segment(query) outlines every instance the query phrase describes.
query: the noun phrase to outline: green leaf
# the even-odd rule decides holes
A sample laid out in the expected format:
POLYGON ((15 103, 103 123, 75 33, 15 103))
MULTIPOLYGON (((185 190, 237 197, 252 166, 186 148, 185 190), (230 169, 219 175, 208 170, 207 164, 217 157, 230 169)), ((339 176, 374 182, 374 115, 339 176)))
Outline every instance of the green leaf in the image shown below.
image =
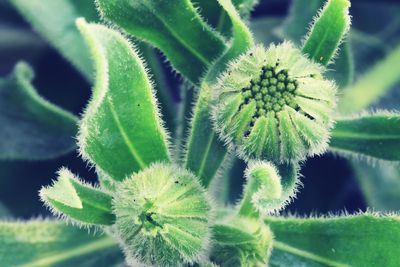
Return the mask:
POLYGON ((31 159, 39 160, 53 158, 73 151, 76 147, 74 137, 77 131, 77 118, 70 113, 50 103, 38 95, 31 83, 34 76, 33 71, 26 63, 19 63, 14 67, 14 72, 4 79, 0 79, 0 124, 4 126, 0 128, 0 159, 31 159))
POLYGON ((39 34, 40 34, 68 60, 80 71, 87 80, 92 80, 93 72, 89 54, 81 37, 75 25, 76 18, 83 16, 92 20, 96 19, 94 1, 66 0, 10 0, 10 2, 26 19, 39 34))
POLYGON ((365 162, 358 162, 354 161, 352 164, 356 179, 357 179, 366 202, 367 206, 380 211, 395 211, 400 210, 400 168, 394 164, 382 163, 372 166, 365 162))
POLYGON ((400 161, 400 114, 384 112, 379 112, 371 115, 363 115, 359 117, 344 119, 338 119, 332 132, 332 135, 330 143, 330 149, 336 152, 347 154, 354 154, 358 156, 365 156, 390 161, 400 161))
POLYGON ((152 86, 143 63, 129 42, 118 32, 101 25, 87 23, 82 19, 78 19, 77 25, 91 50, 96 68, 96 80, 92 99, 87 107, 80 127, 79 146, 84 157, 114 179, 121 180, 127 176, 144 168, 153 162, 169 161, 169 153, 167 141, 167 135, 160 120, 152 86))
POLYGON ((387 93, 394 85, 400 81, 400 76, 398 68, 395 67, 400 60, 400 46, 397 46, 394 50, 387 55, 385 59, 379 62, 362 76, 355 84, 350 87, 345 89, 339 102, 339 111, 343 114, 347 114, 361 111, 387 93))
POLYGON ((315 20, 315 22, 312 26, 309 34, 306 38, 303 48, 303 52, 316 62, 320 63, 324 65, 328 65, 335 54, 342 40, 347 33, 350 27, 350 16, 349 14, 350 0, 329 0, 321 11, 319 15, 315 20))
POLYGON ((100 234, 89 234, 87 230, 77 228, 58 221, 40 220, 33 220, 26 222, 0 222, 0 257, 2 266, 25 267, 48 267, 52 266, 63 267, 108 267, 123 262, 123 256, 117 244, 110 238, 100 234))
POLYGON ((231 47, 214 63, 212 68, 207 73, 201 86, 197 102, 194 111, 194 116, 192 122, 192 126, 188 140, 185 160, 186 168, 192 171, 201 180, 203 185, 207 187, 218 170, 225 158, 227 150, 217 136, 213 129, 213 125, 211 121, 210 115, 212 96, 211 88, 214 84, 218 76, 226 69, 228 62, 248 50, 253 44, 253 39, 251 33, 238 14, 230 0, 219 0, 219 2, 228 14, 233 25, 233 41, 231 47))
POLYGON ((400 248, 397 243, 400 238, 400 217, 395 215, 391 216, 380 216, 368 213, 346 217, 318 218, 286 218, 272 217, 267 219, 266 222, 270 227, 275 237, 273 245, 273 250, 270 262, 270 266, 298 266, 302 263, 306 266, 363 266, 367 267, 378 266, 393 267, 398 266, 398 256, 400 252, 400 248))
POLYGON ((224 51, 225 47, 223 39, 206 24, 200 16, 191 2, 186 0, 173 0, 169 1, 159 0, 122 0, 118 1, 110 0, 97 0, 101 15, 105 18, 117 24, 129 33, 152 44, 161 50, 167 57, 176 70, 183 74, 187 79, 197 84, 207 68, 211 65, 212 61, 216 58, 224 51))
MULTIPOLYGON (((226 12, 218 3, 218 1, 212 0, 192 0, 194 6, 198 7, 200 14, 205 17, 206 21, 212 25, 216 30, 225 36, 230 37, 232 25, 226 12)), ((258 0, 233 0, 232 2, 235 7, 240 15, 247 20, 250 16, 250 13, 258 2, 258 0)))
POLYGON ((58 173, 58 178, 50 187, 43 187, 40 191, 40 199, 51 209, 53 213, 71 218, 80 222, 91 224, 110 225, 114 224, 115 217, 112 212, 112 197, 109 195, 84 183, 67 169, 62 168, 58 173))
MULTIPOLYGON (((285 38, 289 39, 298 45, 302 39, 307 33, 307 26, 314 16, 323 5, 326 0, 316 0, 312 1, 306 0, 293 0, 291 7, 290 14, 284 23, 283 29, 283 34, 285 38), (303 7, 307 6, 307 8, 303 7)), ((354 74, 354 68, 352 50, 349 41, 340 45, 335 62, 335 71, 327 72, 327 76, 335 80, 340 87, 346 86, 352 82, 354 74)))

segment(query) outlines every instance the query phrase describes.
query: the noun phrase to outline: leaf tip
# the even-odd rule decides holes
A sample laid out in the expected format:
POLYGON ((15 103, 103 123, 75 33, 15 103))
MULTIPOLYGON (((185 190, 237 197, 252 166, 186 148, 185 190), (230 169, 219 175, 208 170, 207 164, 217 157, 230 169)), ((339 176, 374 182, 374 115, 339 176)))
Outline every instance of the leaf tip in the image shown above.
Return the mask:
POLYGON ((74 208, 80 209, 84 208, 82 202, 73 185, 71 180, 76 178, 69 170, 65 168, 61 168, 58 172, 58 176, 51 186, 46 187, 42 187, 39 193, 40 199, 47 205, 51 205, 50 202, 55 201, 67 206, 74 208))

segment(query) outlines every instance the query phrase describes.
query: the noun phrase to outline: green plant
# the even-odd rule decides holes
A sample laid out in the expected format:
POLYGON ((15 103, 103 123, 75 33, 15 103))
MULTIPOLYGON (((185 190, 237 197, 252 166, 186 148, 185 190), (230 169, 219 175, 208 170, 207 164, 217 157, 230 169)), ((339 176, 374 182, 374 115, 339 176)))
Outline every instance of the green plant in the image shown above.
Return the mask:
MULTIPOLYGON (((354 215, 323 218, 280 217, 276 215, 294 198, 299 188, 300 164, 307 158, 330 150, 345 155, 354 155, 380 162, 400 160, 400 115, 396 112, 381 111, 354 115, 369 104, 398 80, 400 75, 390 72, 393 62, 399 58, 399 48, 355 85, 350 85, 351 68, 336 67, 341 76, 336 77, 342 90, 327 75, 328 67, 339 53, 350 27, 349 0, 330 0, 326 1, 300 47, 296 38, 266 47, 256 42, 245 21, 256 1, 236 0, 201 1, 175 0, 96 0, 100 17, 125 31, 77 18, 76 23, 83 40, 73 24, 77 16, 90 17, 84 4, 72 1, 38 0, 29 1, 11 0, 12 4, 91 81, 90 62, 86 53, 90 52, 94 62, 95 76, 92 96, 76 128, 77 118, 44 100, 36 94, 30 82, 33 75, 26 63, 18 63, 12 75, 0 82, 1 119, 12 125, 12 114, 26 109, 26 119, 36 122, 26 126, 42 138, 39 143, 24 144, 25 136, 18 136, 1 150, 0 158, 54 157, 76 148, 70 143, 60 145, 52 141, 56 136, 77 134, 77 146, 83 159, 93 166, 98 176, 99 186, 84 182, 63 167, 52 185, 41 188, 40 198, 54 214, 73 225, 69 226, 57 220, 38 220, 0 223, 0 255, 3 266, 115 266, 120 264, 154 266, 308 266, 397 266, 399 253, 400 221, 398 215, 367 212, 354 215), (151 49, 137 40, 130 41, 127 36, 139 39, 160 49, 173 67, 184 78, 186 87, 193 87, 197 94, 190 122, 179 126, 169 115, 164 123, 159 109, 172 109, 151 49), (235 206, 226 206, 224 195, 215 192, 219 183, 223 190, 230 190, 222 178, 229 176, 228 162, 237 156, 247 163, 243 196, 235 206), (47 24, 58 3, 71 11, 59 20, 60 32, 47 24), (374 91, 364 95, 363 87, 372 81, 377 84, 374 91), (96 234, 90 235, 74 226, 96 230, 96 234), (40 9, 47 14, 43 21, 34 11, 40 9), (69 46, 57 37, 70 35, 69 46)), ((292 22, 299 18, 303 0, 297 0, 293 9, 292 22)), ((307 27, 294 22, 297 27, 307 27)), ((18 132, 18 125, 11 131, 18 132)))

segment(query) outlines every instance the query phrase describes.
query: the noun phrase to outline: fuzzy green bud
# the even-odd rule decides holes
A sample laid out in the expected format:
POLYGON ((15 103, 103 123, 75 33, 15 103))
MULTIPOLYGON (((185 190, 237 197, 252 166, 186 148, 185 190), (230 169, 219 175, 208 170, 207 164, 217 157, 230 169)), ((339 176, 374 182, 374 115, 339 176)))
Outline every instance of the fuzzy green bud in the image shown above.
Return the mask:
POLYGON ((225 73, 221 75, 215 89, 215 106, 213 112, 215 127, 221 138, 245 160, 254 159, 263 159, 282 163, 294 160, 300 160, 306 157, 322 153, 326 150, 331 129, 333 122, 332 115, 336 102, 336 87, 334 83, 323 78, 324 67, 311 61, 302 55, 301 51, 288 42, 277 45, 272 45, 267 49, 261 46, 254 47, 247 53, 232 62, 225 73))
POLYGON ((210 259, 215 263, 222 267, 257 267, 266 266, 271 252, 273 235, 268 226, 261 221, 253 219, 241 217, 237 217, 225 224, 217 224, 213 226, 213 236, 214 240, 210 255, 210 259))
POLYGON ((205 191, 196 178, 188 171, 171 165, 155 164, 148 168, 126 179, 118 185, 113 201, 114 213, 116 217, 116 234, 133 266, 138 262, 147 266, 181 266, 187 263, 193 263, 203 258, 209 242, 210 230, 211 204, 205 191))

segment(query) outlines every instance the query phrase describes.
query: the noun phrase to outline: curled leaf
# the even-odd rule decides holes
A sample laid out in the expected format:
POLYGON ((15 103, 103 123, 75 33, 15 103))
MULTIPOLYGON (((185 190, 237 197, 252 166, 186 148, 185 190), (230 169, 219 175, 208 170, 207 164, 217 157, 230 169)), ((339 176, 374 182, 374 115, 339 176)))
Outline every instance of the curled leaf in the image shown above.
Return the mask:
POLYGON ((275 166, 268 162, 256 161, 251 161, 245 171, 245 175, 247 182, 244 188, 244 195, 242 200, 239 205, 239 214, 243 216, 249 216, 257 218, 283 209, 294 197, 297 192, 297 188, 299 184, 298 179, 298 166, 293 164, 286 165, 286 164, 275 166))

